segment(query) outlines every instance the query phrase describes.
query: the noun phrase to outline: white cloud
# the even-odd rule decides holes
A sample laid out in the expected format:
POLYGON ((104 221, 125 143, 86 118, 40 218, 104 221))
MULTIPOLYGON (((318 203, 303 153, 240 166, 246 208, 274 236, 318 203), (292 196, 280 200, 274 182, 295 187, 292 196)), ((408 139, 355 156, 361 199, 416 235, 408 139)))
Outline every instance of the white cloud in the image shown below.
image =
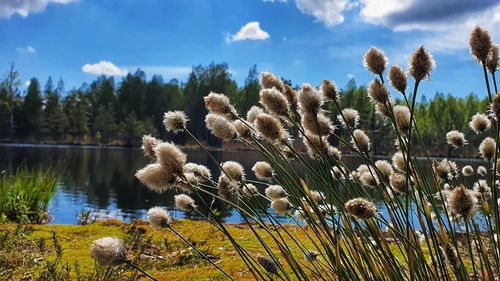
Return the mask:
POLYGON ((347 73, 347 78, 350 80, 354 78, 355 77, 354 74, 349 73, 348 75, 347 73))
POLYGON ((31 81, 30 80, 26 80, 24 83, 25 87, 29 87, 31 83, 31 81))
POLYGON ((27 17, 31 13, 36 13, 43 12, 46 8, 49 3, 60 4, 67 4, 76 0, 2 0, 0 3, 0 18, 9 18, 16 13, 22 17, 27 17))
POLYGON ((129 72, 124 68, 120 68, 113 64, 112 62, 108 61, 101 61, 95 64, 86 64, 82 67, 82 71, 86 73, 89 73, 98 75, 102 75, 123 76, 125 75, 129 72))
POLYGON ((360 15, 363 20, 370 23, 387 27, 400 32, 416 30, 424 31, 424 35, 414 38, 415 42, 406 42, 411 45, 423 44, 433 51, 450 51, 458 49, 468 48, 468 36, 473 27, 477 25, 483 26, 489 30, 494 40, 499 41, 500 37, 500 3, 496 0, 442 0, 438 1, 430 0, 359 0, 361 9, 360 15))
POLYGON ((321 22, 328 27, 332 27, 343 22, 344 20, 343 11, 347 9, 351 9, 353 7, 347 4, 350 2, 347 0, 296 0, 296 6, 302 13, 310 15, 316 18, 317 21, 321 22))
POLYGON ((29 45, 25 47, 20 47, 15 50, 20 54, 32 54, 36 53, 36 50, 31 46, 29 45))
POLYGON ((265 40, 269 38, 271 38, 270 37, 269 33, 265 31, 260 28, 260 24, 257 20, 253 22, 249 22, 242 27, 241 28, 236 34, 232 35, 228 35, 227 40, 229 42, 237 41, 250 40, 265 40))

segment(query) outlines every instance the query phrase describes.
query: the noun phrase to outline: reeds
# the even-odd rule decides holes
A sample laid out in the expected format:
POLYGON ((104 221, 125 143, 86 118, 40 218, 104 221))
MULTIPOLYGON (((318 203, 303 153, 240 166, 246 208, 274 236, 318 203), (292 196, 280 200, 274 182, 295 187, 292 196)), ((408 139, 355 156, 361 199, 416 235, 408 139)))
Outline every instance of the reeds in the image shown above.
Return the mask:
POLYGON ((34 223, 48 222, 51 218, 47 212, 48 206, 56 191, 57 178, 54 169, 43 166, 38 168, 30 169, 24 166, 16 170, 13 174, 3 173, 0 176, 0 215, 5 217, 9 220, 17 222, 34 223))
MULTIPOLYGON (((252 107, 243 121, 224 95, 211 93, 204 99, 209 112, 207 126, 213 134, 223 140, 235 140, 244 143, 258 151, 265 160, 252 167, 258 181, 247 180, 243 166, 233 161, 220 163, 184 125, 185 133, 193 138, 221 170, 219 181, 189 181, 187 173, 192 170, 178 151, 167 161, 159 148, 167 146, 161 142, 144 152, 149 155, 153 150, 152 165, 164 172, 157 175, 171 177, 167 187, 175 189, 181 184, 189 186, 190 195, 176 195, 176 207, 203 216, 230 241, 247 266, 249 274, 257 279, 277 278, 287 280, 492 280, 500 278, 500 259, 496 237, 500 234, 500 222, 496 173, 489 173, 485 167, 477 173, 487 178, 478 180, 471 165, 460 167, 453 161, 445 159, 417 159, 415 148, 425 146, 416 126, 415 105, 419 84, 428 80, 435 66, 432 56, 424 47, 418 47, 409 60, 407 74, 400 67, 392 66, 388 77, 393 88, 403 94, 404 101, 394 100, 384 78, 388 60, 381 50, 372 47, 366 54, 364 65, 375 77, 367 91, 381 120, 392 123, 396 139, 396 150, 384 160, 376 161, 371 151, 371 139, 365 132, 358 128, 359 114, 354 108, 340 108, 341 95, 333 83, 327 80, 317 88, 305 83, 297 93, 271 73, 262 73, 261 104, 266 108, 252 107), (248 248, 228 231, 212 207, 211 200, 220 200, 239 214, 255 235, 254 239, 260 243, 260 249, 248 248), (341 159, 341 150, 355 155, 362 160, 361 166, 353 168, 341 159), (296 149, 292 138, 301 140, 306 146, 309 158, 296 149), (284 217, 297 226, 294 231, 284 225, 279 217, 284 217), (309 239, 297 240, 295 230, 304 233, 309 239), (463 176, 476 179, 475 186, 465 182, 463 176), (339 132, 333 124, 335 117, 344 129, 339 132), (410 101, 406 97, 406 91, 413 84, 410 101), (270 239, 265 240, 256 228, 262 229, 270 239), (428 169, 434 176, 430 179, 424 176, 428 169), (302 254, 297 256, 292 249, 299 249, 302 254), (208 214, 201 212, 197 206, 204 207, 208 214), (238 122, 238 130, 234 129, 234 121, 238 122)), ((470 122, 471 131, 485 135, 490 127, 497 137, 485 136, 482 142, 468 144, 476 146, 486 166, 497 172, 500 95, 491 98, 490 112, 477 113, 470 122)), ((471 34, 471 51, 477 61, 485 64, 492 45, 486 31, 479 29, 471 34)), ((464 136, 470 132, 451 131, 444 137, 455 150, 469 143, 464 136)), ((150 222, 157 228, 165 216, 158 213, 150 222)), ((158 183, 142 176, 141 170, 137 175, 150 188, 158 183)), ((149 146, 154 140, 146 138, 149 146)), ((166 188, 153 188, 160 192, 166 188)))

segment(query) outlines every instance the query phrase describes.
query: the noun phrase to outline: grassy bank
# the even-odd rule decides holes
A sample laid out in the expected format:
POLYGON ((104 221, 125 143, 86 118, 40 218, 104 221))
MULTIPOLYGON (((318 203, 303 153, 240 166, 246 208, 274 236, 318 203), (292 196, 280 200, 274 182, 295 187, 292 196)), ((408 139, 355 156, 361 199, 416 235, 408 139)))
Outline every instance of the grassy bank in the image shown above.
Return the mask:
MULTIPOLYGON (((3 225, 0 231, 0 269, 0 280, 74 280, 142 280, 142 276, 126 265, 109 268, 99 268, 89 254, 90 246, 94 240, 107 236, 115 236, 124 240, 129 253, 129 258, 159 280, 225 280, 224 276, 185 244, 171 230, 153 231, 146 222, 139 221, 129 224, 114 219, 83 226, 71 225, 37 225, 21 226, 13 224, 3 225)), ((207 222, 184 220, 174 222, 173 227, 229 274, 239 280, 255 280, 242 260, 234 250, 227 238, 207 222)), ((242 225, 228 225, 227 228, 243 247, 252 255, 265 254, 259 243, 254 237, 250 228, 242 225)), ((306 242, 305 233, 297 226, 286 226, 286 228, 298 238, 306 242)), ((256 229, 271 247, 272 251, 278 254, 280 250, 275 247, 270 238, 262 229, 256 229)), ((303 257, 300 262, 306 270, 312 265, 303 257)), ((397 252, 397 247, 392 244, 391 249, 397 252)), ((300 250, 291 248, 299 256, 300 250)))
POLYGON ((40 223, 47 222, 50 218, 48 217, 47 210, 49 203, 55 194, 56 190, 56 184, 57 178, 55 172, 50 167, 42 167, 34 169, 29 169, 25 167, 21 167, 12 173, 3 171, 0 177, 0 217, 2 221, 7 221, 35 223, 40 223))

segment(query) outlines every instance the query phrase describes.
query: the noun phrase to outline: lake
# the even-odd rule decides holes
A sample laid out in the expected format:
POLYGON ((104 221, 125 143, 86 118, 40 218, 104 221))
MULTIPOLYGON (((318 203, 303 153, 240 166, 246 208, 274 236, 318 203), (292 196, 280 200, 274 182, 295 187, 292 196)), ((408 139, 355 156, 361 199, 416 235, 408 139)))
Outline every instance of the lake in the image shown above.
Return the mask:
MULTIPOLYGON (((51 145, 0 145, 0 170, 12 170, 24 164, 29 167, 47 164, 54 166, 58 176, 58 183, 57 192, 50 204, 49 211, 53 218, 51 223, 60 224, 77 224, 76 214, 86 209, 91 210, 100 218, 116 218, 128 221, 135 219, 145 219, 145 214, 150 207, 157 206, 162 206, 170 210, 174 218, 196 218, 191 214, 173 209, 173 192, 168 192, 161 194, 151 192, 136 179, 134 175, 137 170, 145 166, 148 162, 139 148, 51 145)), ((255 162, 262 159, 256 151, 212 151, 215 158, 220 161, 234 160, 239 162, 244 166, 249 178, 252 178, 251 168, 255 162)), ((204 151, 193 150, 184 150, 188 155, 188 161, 207 165, 213 172, 215 180, 219 173, 204 151)), ((244 221, 235 210, 229 210, 221 204, 216 206, 225 222, 232 223, 239 223, 244 221)), ((345 156, 344 161, 350 166, 355 167, 361 162, 358 158, 345 156)), ((385 213, 384 206, 378 203, 381 212, 385 213)), ((475 167, 483 162, 473 160, 475 167)), ((282 222, 287 222, 288 218, 282 218, 282 222)))

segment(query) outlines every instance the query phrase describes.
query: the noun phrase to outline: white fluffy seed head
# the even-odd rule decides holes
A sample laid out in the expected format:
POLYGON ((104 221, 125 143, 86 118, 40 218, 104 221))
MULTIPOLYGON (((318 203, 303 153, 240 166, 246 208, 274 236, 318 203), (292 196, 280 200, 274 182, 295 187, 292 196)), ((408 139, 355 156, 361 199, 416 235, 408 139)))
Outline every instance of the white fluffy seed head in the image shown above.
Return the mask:
POLYGON ((411 117, 410 110, 405 106, 398 105, 393 108, 393 109, 394 116, 398 129, 404 133, 408 133, 411 123, 411 117))
POLYGON ((359 129, 355 129, 353 133, 353 137, 351 139, 351 143, 355 149, 360 150, 358 151, 366 153, 370 150, 370 146, 371 146, 369 137, 367 136, 365 132, 359 129))
POLYGON ((254 131, 251 124, 243 120, 237 120, 233 122, 233 124, 237 132, 238 136, 242 139, 249 140, 247 141, 252 141, 254 135, 254 131))
POLYGON ((238 134, 235 127, 232 122, 227 119, 221 115, 217 114, 210 113, 207 114, 205 119, 206 125, 213 135, 220 139, 224 141, 229 141, 234 139, 238 137, 238 134))
POLYGON ((483 166, 478 166, 477 170, 477 174, 482 177, 485 177, 488 173, 487 168, 483 166))
POLYGON ((377 212, 377 209, 374 203, 363 198, 356 198, 350 200, 346 202, 344 206, 348 214, 358 219, 369 219, 375 216, 377 212))
POLYGON ((90 252, 91 256, 101 265, 106 266, 111 266, 121 264, 127 261, 127 252, 125 248, 121 239, 114 237, 105 237, 100 239, 93 241, 90 252))
POLYGON ((379 183, 379 181, 378 176, 374 173, 376 172, 372 170, 372 172, 364 172, 360 174, 359 178, 361 182, 365 187, 372 188, 376 187, 379 183))
POLYGON ((212 177, 210 170, 205 166, 200 164, 192 163, 188 163, 183 166, 184 173, 192 173, 197 177, 203 179, 203 181, 207 181, 211 179, 212 177))
POLYGON ((465 137, 464 133, 460 132, 456 130, 454 130, 447 133, 446 136, 447 143, 451 146, 456 149, 457 148, 467 145, 468 143, 465 137))
POLYGON ((486 61, 492 45, 493 44, 489 33, 486 29, 479 26, 476 26, 470 34, 469 40, 469 44, 471 53, 475 59, 479 63, 484 63, 486 61))
POLYGON ((263 89, 270 89, 274 87, 280 91, 283 91, 284 87, 284 85, 283 81, 272 73, 270 72, 262 72, 261 75, 260 83, 263 89))
POLYGON ((373 47, 371 47, 364 55, 363 63, 366 69, 376 75, 382 75, 385 69, 388 62, 388 61, 383 51, 377 48, 373 47))
POLYGON ((322 192, 318 191, 311 191, 310 194, 313 200, 318 203, 322 203, 326 198, 324 194, 322 192))
POLYGON ((150 164, 143 168, 137 171, 135 175, 138 180, 145 185, 151 190, 160 193, 173 188, 175 183, 175 178, 171 171, 166 170, 161 164, 155 163, 154 164, 150 164))
POLYGON ((248 183, 244 185, 242 189, 243 194, 248 197, 253 197, 258 195, 259 193, 259 192, 256 186, 248 183))
POLYGON ((314 115, 318 113, 323 102, 321 94, 313 87, 309 84, 305 83, 299 92, 298 99, 299 108, 304 115, 306 113, 314 115))
POLYGON ((154 151, 154 147, 160 143, 162 141, 150 135, 144 135, 142 138, 142 144, 141 148, 143 151, 145 156, 149 157, 152 160, 156 160, 156 156, 154 151))
POLYGON ((378 160, 374 163, 376 167, 381 175, 382 176, 386 178, 389 178, 393 172, 392 166, 388 161, 384 160, 378 160))
POLYGON ((286 192, 281 185, 269 185, 265 190, 265 194, 269 199, 273 200, 281 198, 286 197, 286 192))
POLYGON ((334 166, 331 171, 332 176, 334 179, 341 180, 345 179, 345 176, 346 172, 344 168, 343 167, 339 168, 338 166, 334 166))
POLYGON ((245 172, 243 167, 240 163, 233 161, 227 161, 223 163, 222 162, 222 167, 221 167, 227 177, 233 181, 243 181, 245 177, 245 172))
POLYGON ((340 92, 334 83, 328 80, 324 80, 320 86, 320 90, 324 98, 327 100, 333 101, 337 103, 340 101, 340 92))
POLYGON ((288 101, 281 91, 274 87, 269 89, 262 89, 259 94, 260 98, 260 102, 268 112, 275 115, 280 117, 284 117, 288 116, 289 111, 290 107, 288 101))
POLYGON ((289 134, 285 129, 280 121, 275 117, 269 114, 265 113, 260 113, 255 119, 254 123, 256 131, 265 139, 269 141, 277 142, 289 139, 289 134))
POLYGON ((261 108, 257 106, 253 106, 248 110, 247 115, 247 121, 251 124, 253 124, 255 120, 255 119, 259 114, 264 113, 264 110, 261 108))
POLYGON ((469 121, 469 126, 476 134, 480 134, 483 133, 488 130, 491 126, 491 121, 485 114, 477 113, 476 114, 472 116, 470 123, 469 121))
POLYGON ((408 69, 409 75, 413 77, 416 81, 420 81, 429 78, 431 73, 435 67, 435 63, 433 58, 431 54, 422 46, 414 51, 408 63, 408 69))
POLYGON ((434 160, 433 159, 432 165, 435 175, 440 179, 446 181, 452 180, 458 177, 458 168, 455 162, 448 160, 446 158, 440 161, 434 160))
POLYGON ((390 184, 395 193, 398 195, 405 193, 407 189, 407 180, 406 176, 402 173, 393 173, 390 177, 390 184))
POLYGON ((459 217, 465 220, 471 219, 477 208, 477 199, 470 190, 467 189, 462 185, 452 190, 447 203, 453 215, 459 215, 459 217))
POLYGON ((405 172, 406 174, 406 159, 401 151, 399 151, 395 153, 392 158, 392 163, 396 170, 400 171, 401 172, 405 172))
POLYGON ((367 91, 371 100, 374 104, 376 103, 380 103, 384 104, 389 101, 390 96, 389 95, 389 91, 385 85, 381 83, 378 79, 374 79, 370 84, 367 91))
POLYGON ((183 111, 176 110, 174 111, 169 111, 165 113, 164 114, 163 123, 167 131, 167 132, 171 132, 176 133, 181 132, 185 130, 187 121, 189 120, 186 115, 183 111))
POLYGON ((257 179, 262 180, 270 180, 272 179, 274 175, 274 171, 272 167, 268 162, 262 161, 257 161, 252 168, 252 170, 254 173, 257 179))
POLYGON ((218 191, 218 195, 224 199, 234 203, 237 203, 240 199, 239 185, 234 181, 230 180, 227 176, 223 175, 222 174, 219 178, 218 185, 217 184, 218 191))
POLYGON ((176 208, 180 209, 187 212, 196 209, 197 207, 194 200, 189 195, 183 194, 179 194, 174 196, 174 200, 176 208))
POLYGON ((228 97, 222 94, 215 93, 210 91, 209 95, 205 96, 204 99, 205 107, 211 112, 217 114, 223 115, 229 118, 235 118, 237 115, 235 108, 232 106, 228 97))
POLYGON ((350 108, 346 108, 342 110, 342 114, 338 114, 337 118, 343 127, 347 129, 348 127, 352 128, 356 128, 358 126, 359 122, 359 113, 357 110, 350 108))
POLYGON ((474 170, 472 166, 471 165, 467 165, 462 168, 462 172, 463 176, 468 177, 474 175, 474 170))
POLYGON ((153 207, 148 210, 147 214, 148 220, 153 229, 161 229, 170 226, 173 220, 169 213, 167 211, 160 207, 153 207))
POLYGON ((484 180, 479 180, 475 183, 474 183, 473 187, 473 191, 477 193, 486 194, 491 192, 491 188, 488 184, 486 180, 482 179, 484 180))
POLYGON ((176 145, 172 143, 168 143, 164 142, 159 144, 154 147, 154 151, 157 158, 158 163, 162 165, 163 168, 167 171, 171 171, 175 175, 181 175, 183 172, 183 166, 185 165, 187 158, 186 154, 181 151, 176 145))
POLYGON ((290 214, 292 210, 292 206, 288 199, 286 198, 278 198, 280 199, 276 199, 271 202, 271 206, 278 215, 284 215, 282 216, 288 215, 290 214))
MULTIPOLYGON (((375 102, 375 113, 382 117, 390 117, 390 108, 388 107, 388 103, 375 102)), ((394 102, 390 97, 389 102, 394 108, 394 102)))
POLYGON ((494 157, 496 148, 496 143, 494 139, 490 137, 487 137, 480 143, 479 150, 481 157, 485 159, 485 160, 489 160, 494 157))
POLYGON ((321 113, 315 115, 306 113, 302 115, 302 124, 305 129, 309 132, 316 135, 326 136, 333 132, 335 128, 330 119, 325 114, 321 113))
POLYGON ((328 141, 328 136, 322 136, 321 138, 317 135, 307 132, 303 137, 303 142, 306 147, 308 154, 310 158, 315 159, 319 158, 323 155, 327 155, 333 157, 340 160, 342 156, 341 151, 331 145, 328 141))

